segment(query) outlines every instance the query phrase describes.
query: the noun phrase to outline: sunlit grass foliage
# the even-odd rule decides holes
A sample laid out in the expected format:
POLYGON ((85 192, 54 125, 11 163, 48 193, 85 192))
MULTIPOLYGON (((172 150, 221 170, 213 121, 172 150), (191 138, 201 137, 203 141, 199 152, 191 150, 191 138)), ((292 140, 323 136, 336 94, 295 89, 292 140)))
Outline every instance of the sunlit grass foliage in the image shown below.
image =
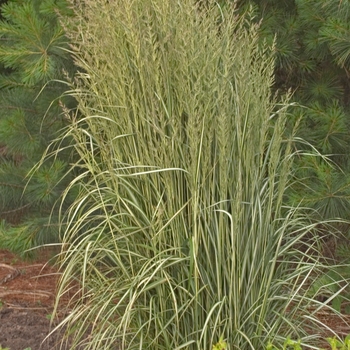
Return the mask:
POLYGON ((287 100, 278 103, 270 92, 273 81, 273 49, 258 44, 257 29, 243 19, 238 19, 229 4, 223 9, 213 1, 134 0, 106 1, 88 0, 76 3, 76 22, 67 24, 73 42, 76 61, 82 72, 75 81, 73 95, 78 99, 80 119, 70 114, 71 124, 66 135, 73 138, 80 161, 72 166, 80 173, 70 187, 79 187, 79 196, 62 218, 66 225, 62 255, 64 268, 58 296, 63 298, 74 280, 81 284, 80 298, 71 300, 72 311, 63 322, 74 335, 72 348, 83 342, 87 349, 210 349, 222 339, 230 349, 263 349, 269 341, 280 344, 288 334, 296 339, 304 337, 308 299, 303 297, 303 284, 317 263, 311 225, 301 210, 283 205, 286 188, 290 185, 293 156, 290 145, 292 135, 286 136, 287 100), (309 246, 298 244, 304 235, 308 235, 309 246))

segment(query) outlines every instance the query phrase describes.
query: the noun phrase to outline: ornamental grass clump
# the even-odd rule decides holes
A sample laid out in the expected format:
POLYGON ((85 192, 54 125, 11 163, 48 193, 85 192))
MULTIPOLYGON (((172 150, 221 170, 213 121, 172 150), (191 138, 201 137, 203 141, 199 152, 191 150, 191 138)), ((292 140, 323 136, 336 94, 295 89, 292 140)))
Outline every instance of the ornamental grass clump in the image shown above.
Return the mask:
POLYGON ((72 93, 77 99, 80 118, 67 114, 71 122, 65 136, 74 139, 73 145, 81 160, 72 166, 79 174, 67 190, 78 188, 79 194, 71 207, 61 215, 64 223, 61 278, 58 299, 63 298, 70 290, 72 281, 78 281, 81 288, 71 303, 72 310, 62 323, 73 337, 72 350, 83 344, 85 349, 210 349, 221 342, 229 349, 263 349, 267 343, 282 344, 287 334, 296 339, 303 338, 309 300, 303 296, 303 283, 317 264, 316 243, 312 238, 313 227, 299 208, 284 206, 283 200, 291 179, 291 136, 286 136, 287 101, 278 102, 271 94, 274 62, 271 48, 258 43, 257 28, 242 18, 238 18, 230 4, 223 8, 213 1, 134 0, 106 1, 86 0, 75 4, 76 16, 73 23, 66 23, 72 42, 75 60, 82 73, 77 76, 72 93), (306 234, 309 240, 309 246, 298 244, 306 234))

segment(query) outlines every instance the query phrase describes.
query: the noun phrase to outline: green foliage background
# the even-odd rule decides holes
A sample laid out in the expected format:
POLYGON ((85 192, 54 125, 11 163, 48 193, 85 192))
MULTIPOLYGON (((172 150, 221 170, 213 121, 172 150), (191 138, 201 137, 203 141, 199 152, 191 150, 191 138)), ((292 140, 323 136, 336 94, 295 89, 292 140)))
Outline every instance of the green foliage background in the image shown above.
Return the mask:
MULTIPOLYGON (((282 93, 289 90, 293 91, 293 100, 301 106, 290 118, 294 120, 300 119, 299 136, 309 142, 323 154, 328 155, 332 162, 326 162, 317 158, 313 160, 301 158, 300 162, 296 164, 300 180, 299 185, 295 186, 290 198, 295 203, 301 200, 307 205, 317 209, 318 218, 328 219, 338 217, 350 220, 350 144, 349 140, 350 122, 349 100, 350 86, 350 5, 349 1, 333 0, 320 1, 314 0, 306 1, 302 0, 290 1, 271 0, 253 1, 238 1, 238 9, 242 11, 251 6, 254 10, 254 16, 256 23, 262 20, 260 31, 261 39, 270 42, 276 39, 275 89, 282 93)), ((296 149, 305 149, 299 144, 295 144, 296 149)))
POLYGON ((62 180, 67 168, 69 153, 63 153, 57 158, 46 161, 42 167, 30 175, 30 171, 41 158, 49 144, 57 137, 59 132, 67 123, 62 112, 62 105, 72 109, 75 105, 74 98, 63 96, 68 86, 62 82, 74 74, 75 69, 68 51, 69 46, 63 30, 59 23, 57 10, 61 10, 67 17, 70 13, 65 1, 12 0, 1 6, 2 19, 0 23, 0 62, 2 66, 0 80, 0 216, 2 220, 0 228, 0 246, 24 254, 26 249, 44 243, 54 242, 58 240, 57 211, 52 211, 55 203, 66 186, 68 179, 62 180))

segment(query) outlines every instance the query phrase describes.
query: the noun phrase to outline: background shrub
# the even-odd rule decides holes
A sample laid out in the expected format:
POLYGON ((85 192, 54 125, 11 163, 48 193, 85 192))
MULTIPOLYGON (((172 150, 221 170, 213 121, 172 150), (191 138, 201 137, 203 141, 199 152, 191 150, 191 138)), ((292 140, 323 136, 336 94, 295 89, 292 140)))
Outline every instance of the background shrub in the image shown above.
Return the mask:
POLYGON ((64 94, 68 87, 62 80, 73 76, 75 67, 68 51, 69 46, 63 29, 58 20, 58 11, 67 16, 72 14, 65 1, 10 0, 1 5, 0 36, 1 40, 0 51, 0 104, 1 109, 0 122, 0 220, 0 246, 24 255, 28 249, 40 244, 58 241, 58 210, 53 209, 56 202, 69 182, 69 178, 62 179, 68 168, 70 152, 63 152, 57 157, 46 161, 45 165, 31 175, 31 182, 29 175, 30 171, 41 158, 49 144, 58 136, 59 132, 67 123, 62 111, 62 104, 74 109, 75 103, 73 98, 64 94))

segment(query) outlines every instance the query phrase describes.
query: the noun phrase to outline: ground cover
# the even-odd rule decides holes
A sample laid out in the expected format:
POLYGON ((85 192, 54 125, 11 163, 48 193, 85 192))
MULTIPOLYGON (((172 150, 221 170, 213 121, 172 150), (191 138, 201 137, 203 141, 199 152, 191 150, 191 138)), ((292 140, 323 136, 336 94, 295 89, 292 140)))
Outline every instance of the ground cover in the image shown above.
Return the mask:
MULTIPOLYGON (((57 269, 48 263, 51 254, 47 252, 42 252, 39 258, 33 261, 26 261, 22 260, 15 255, 4 250, 0 250, 0 345, 4 348, 8 347, 12 350, 23 350, 29 348, 32 350, 46 350, 65 349, 58 346, 61 339, 60 334, 54 334, 46 339, 53 327, 50 321, 55 297, 56 287, 59 276, 57 269)), ((63 303, 60 308, 59 316, 63 317, 67 311, 63 303)), ((65 348, 69 349, 68 344, 65 348)))

